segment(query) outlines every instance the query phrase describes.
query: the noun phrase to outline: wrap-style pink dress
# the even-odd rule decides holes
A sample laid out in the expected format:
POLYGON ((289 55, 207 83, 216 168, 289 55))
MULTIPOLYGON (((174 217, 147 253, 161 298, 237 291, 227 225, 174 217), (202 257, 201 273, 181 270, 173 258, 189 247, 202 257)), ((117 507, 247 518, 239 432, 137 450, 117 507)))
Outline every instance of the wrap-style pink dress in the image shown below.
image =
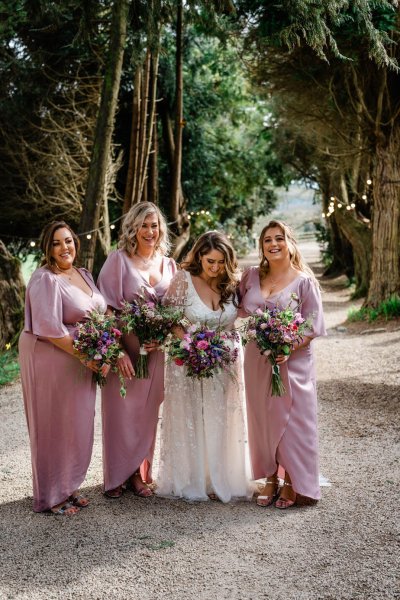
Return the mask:
MULTIPOLYGON (((149 378, 126 380, 126 398, 120 396, 120 385, 117 373, 109 373, 106 384, 102 390, 103 461, 104 479, 104 491, 112 490, 123 484, 140 467, 142 477, 144 481, 151 482, 151 466, 154 450, 159 409, 164 393, 164 353, 157 350, 148 354, 149 378)), ((162 263, 162 279, 153 287, 135 267, 125 250, 120 249, 110 253, 99 274, 98 285, 109 306, 118 311, 122 308, 125 301, 132 302, 145 293, 147 298, 151 298, 155 301, 161 300, 169 286, 171 280, 176 271, 176 265, 173 259, 164 257, 162 263)), ((134 366, 139 352, 139 340, 134 333, 122 336, 122 344, 129 355, 134 366)))
MULTIPOLYGON (((248 422, 249 445, 254 478, 258 479, 272 476, 279 465, 289 472, 294 492, 310 498, 320 499, 318 451, 317 416, 317 398, 312 343, 292 353, 287 361, 280 366, 280 372, 287 394, 282 397, 271 396, 272 367, 267 358, 261 354, 254 341, 246 344, 244 365, 248 422)), ((258 267, 249 267, 244 273, 240 284, 241 304, 241 316, 253 314, 258 309, 285 307, 290 303, 292 293, 296 293, 301 303, 300 312, 304 318, 312 317, 312 328, 306 334, 312 338, 326 334, 320 292, 313 280, 303 272, 283 290, 264 299, 261 291, 258 267)))
POLYGON ((46 510, 66 500, 83 482, 90 462, 93 443, 96 388, 91 371, 75 357, 57 347, 46 338, 61 338, 67 335, 74 335, 76 323, 85 319, 93 308, 105 313, 106 305, 89 272, 82 268, 78 270, 92 291, 90 296, 61 275, 55 274, 46 267, 41 267, 34 272, 26 289, 25 325, 19 341, 19 357, 25 410, 30 440, 33 482, 34 511, 38 512, 46 510))

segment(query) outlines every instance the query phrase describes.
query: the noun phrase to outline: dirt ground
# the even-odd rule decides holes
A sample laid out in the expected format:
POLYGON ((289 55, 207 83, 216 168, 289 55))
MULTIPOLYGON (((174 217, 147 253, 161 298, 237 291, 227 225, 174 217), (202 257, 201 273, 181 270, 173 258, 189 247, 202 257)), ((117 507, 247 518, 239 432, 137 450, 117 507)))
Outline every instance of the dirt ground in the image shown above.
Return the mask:
MULTIPOLYGON (((314 341, 318 373, 321 472, 332 484, 323 488, 323 499, 317 505, 296 507, 286 511, 259 508, 253 501, 225 505, 216 501, 194 504, 157 498, 141 499, 128 492, 118 501, 107 500, 102 494, 100 411, 98 406, 93 460, 82 488, 91 499, 91 506, 72 519, 32 513, 30 458, 20 382, 0 388, 0 599, 23 599, 238 600, 279 599, 283 600, 400 598, 398 575, 399 571, 398 522, 395 517, 399 504, 399 392, 400 324, 347 327, 343 325, 351 302, 341 279, 322 282, 324 303, 329 336, 314 341)), ((302 249, 311 263, 316 261, 315 246, 309 244, 302 249)))

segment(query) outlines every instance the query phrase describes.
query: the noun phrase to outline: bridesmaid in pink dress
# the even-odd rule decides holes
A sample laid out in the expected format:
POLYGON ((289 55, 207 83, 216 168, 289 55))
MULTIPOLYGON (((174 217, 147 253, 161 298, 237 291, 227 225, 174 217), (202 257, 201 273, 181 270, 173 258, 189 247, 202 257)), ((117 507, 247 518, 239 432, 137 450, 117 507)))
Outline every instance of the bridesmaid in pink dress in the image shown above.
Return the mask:
MULTIPOLYGON (((153 456, 159 408, 164 395, 164 354, 153 343, 146 346, 148 353, 149 379, 135 379, 134 364, 139 351, 139 342, 137 336, 131 334, 123 336, 124 355, 119 361, 120 372, 127 380, 126 398, 121 398, 119 391, 120 386, 117 374, 110 373, 102 394, 104 488, 106 496, 118 499, 127 486, 137 495, 147 497, 153 494, 147 485, 151 480, 151 464, 153 456)), ((149 202, 142 202, 133 206, 124 218, 118 250, 111 252, 101 270, 98 280, 98 285, 110 308, 117 311, 121 309, 125 301, 131 302, 144 294, 156 301, 162 299, 176 270, 175 260, 165 257, 168 247, 167 224, 157 206, 149 202)))
POLYGON ((319 288, 311 269, 304 263, 291 229, 283 222, 272 221, 263 228, 259 240, 261 262, 259 267, 250 267, 244 272, 240 286, 242 316, 253 314, 258 309, 284 307, 290 302, 292 292, 298 295, 301 303, 300 311, 304 318, 312 317, 312 327, 302 342, 298 344, 289 357, 282 356, 277 359, 287 394, 283 397, 271 397, 271 382, 272 368, 267 358, 261 354, 254 341, 246 345, 244 362, 250 450, 254 479, 267 478, 257 502, 261 506, 268 506, 275 502, 275 507, 284 509, 294 505, 297 493, 316 500, 320 499, 317 424, 317 399, 313 355, 310 341, 317 336, 326 335, 319 288), (280 465, 285 471, 284 485, 279 492, 277 472, 280 465))
POLYGON ((96 388, 90 369, 96 370, 94 364, 81 362, 73 350, 74 324, 86 318, 89 311, 96 309, 105 312, 106 304, 88 271, 73 266, 80 241, 67 224, 61 221, 49 224, 42 233, 41 248, 44 254, 43 265, 34 272, 27 287, 25 313, 25 326, 19 341, 19 352, 23 395, 31 448, 33 480, 34 512, 50 510, 56 514, 71 515, 88 505, 88 499, 79 494, 78 489, 86 475, 91 456, 93 441, 96 388))

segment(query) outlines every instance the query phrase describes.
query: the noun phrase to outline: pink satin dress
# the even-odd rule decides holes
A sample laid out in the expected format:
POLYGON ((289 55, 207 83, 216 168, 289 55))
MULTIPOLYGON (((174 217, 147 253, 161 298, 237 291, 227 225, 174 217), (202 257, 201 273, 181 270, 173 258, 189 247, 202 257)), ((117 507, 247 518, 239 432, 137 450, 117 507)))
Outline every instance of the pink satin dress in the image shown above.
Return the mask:
MULTIPOLYGON (((287 392, 284 397, 275 397, 271 395, 272 368, 267 358, 261 354, 254 341, 246 345, 244 365, 250 454, 254 478, 259 479, 273 475, 279 465, 288 472, 291 478, 294 492, 310 498, 320 499, 317 420, 317 397, 312 344, 293 352, 288 360, 280 368, 281 376, 287 392)), ((289 303, 291 294, 296 293, 301 303, 300 311, 304 318, 312 318, 312 329, 306 334, 313 338, 326 334, 320 292, 311 278, 302 273, 283 290, 264 299, 261 291, 258 267, 250 267, 244 272, 240 286, 241 299, 241 316, 253 314, 258 309, 284 307, 289 303)))
POLYGON ((34 271, 26 290, 25 325, 19 341, 19 355, 24 403, 30 441, 33 479, 34 511, 38 512, 46 510, 66 500, 83 482, 90 462, 93 443, 96 389, 91 370, 85 367, 77 358, 58 348, 45 338, 61 338, 67 335, 73 336, 76 322, 86 319, 89 311, 96 309, 105 313, 106 305, 89 272, 84 269, 78 269, 91 290, 91 297, 64 277, 53 273, 45 266, 34 271))
MULTIPOLYGON (((151 482, 151 464, 153 459, 159 408, 164 396, 164 352, 154 351, 148 354, 149 378, 126 380, 126 398, 120 398, 120 384, 117 373, 109 373, 106 386, 102 390, 103 463, 105 492, 121 485, 140 467, 142 477, 144 481, 151 482)), ((135 267, 126 252, 121 249, 110 253, 99 274, 98 285, 109 306, 120 311, 125 301, 132 302, 143 294, 143 290, 155 301, 162 299, 176 270, 176 265, 173 259, 164 257, 162 264, 162 279, 153 287, 135 267)), ((133 334, 123 336, 122 342, 134 365, 139 352, 139 339, 133 334)))

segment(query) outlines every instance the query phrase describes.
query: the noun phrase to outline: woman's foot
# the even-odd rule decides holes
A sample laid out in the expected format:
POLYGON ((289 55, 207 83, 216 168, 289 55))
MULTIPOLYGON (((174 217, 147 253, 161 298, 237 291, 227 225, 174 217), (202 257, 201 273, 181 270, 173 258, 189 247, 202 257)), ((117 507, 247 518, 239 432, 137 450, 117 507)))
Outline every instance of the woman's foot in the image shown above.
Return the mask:
POLYGON ((115 488, 110 490, 106 490, 104 493, 105 496, 112 499, 117 499, 121 497, 123 493, 123 487, 120 485, 115 488))
POLYGON ((50 510, 51 513, 56 515, 67 516, 72 516, 78 513, 79 512, 79 508, 75 506, 74 506, 68 501, 64 501, 66 502, 61 503, 58 505, 53 506, 50 510))
POLYGON ((78 489, 71 494, 71 495, 68 500, 73 506, 80 508, 84 508, 88 506, 89 504, 89 499, 83 495, 79 493, 78 489))
POLYGON ((296 494, 293 489, 291 483, 285 480, 279 496, 275 503, 275 507, 281 509, 286 509, 296 504, 296 494))
POLYGON ((140 497, 149 497, 153 495, 153 493, 146 483, 144 483, 139 472, 135 472, 129 479, 129 485, 134 494, 140 497))
POLYGON ((276 477, 271 477, 270 479, 266 479, 264 487, 257 498, 256 502, 258 506, 266 507, 271 505, 274 501, 276 497, 278 489, 278 482, 276 477))

